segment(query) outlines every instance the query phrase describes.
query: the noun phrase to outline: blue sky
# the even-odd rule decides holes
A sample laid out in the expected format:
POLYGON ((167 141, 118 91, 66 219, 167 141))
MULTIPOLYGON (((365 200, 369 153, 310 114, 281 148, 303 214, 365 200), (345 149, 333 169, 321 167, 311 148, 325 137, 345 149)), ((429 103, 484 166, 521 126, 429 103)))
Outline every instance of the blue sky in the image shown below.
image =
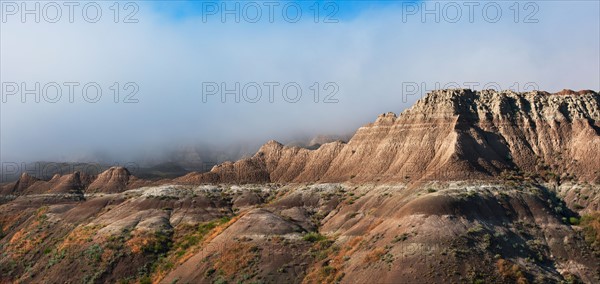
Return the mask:
MULTIPOLYGON (((356 1, 348 0, 342 1, 306 0, 304 1, 278 1, 282 6, 288 3, 295 3, 299 5, 305 13, 314 13, 315 3, 318 3, 324 13, 334 13, 337 19, 342 21, 351 19, 355 17, 361 12, 369 9, 382 8, 401 5, 401 2, 408 3, 418 3, 421 1, 356 1), (325 5, 332 3, 340 10, 335 12, 331 9, 325 9, 325 5)), ((230 7, 234 7, 235 3, 239 3, 242 7, 249 2, 260 3, 270 1, 199 1, 182 0, 178 1, 152 1, 153 8, 160 12, 168 15, 175 20, 182 20, 190 17, 194 17, 206 12, 202 7, 206 8, 207 3, 226 3, 230 7)))

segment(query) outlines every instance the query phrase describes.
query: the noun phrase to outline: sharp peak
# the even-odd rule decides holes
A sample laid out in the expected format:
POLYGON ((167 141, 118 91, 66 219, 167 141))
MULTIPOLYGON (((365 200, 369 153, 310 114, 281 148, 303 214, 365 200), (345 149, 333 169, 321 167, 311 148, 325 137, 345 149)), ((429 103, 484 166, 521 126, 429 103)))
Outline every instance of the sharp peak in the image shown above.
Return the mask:
POLYGON ((279 147, 283 147, 285 146, 281 143, 275 140, 269 140, 269 141, 262 145, 261 148, 261 149, 265 147, 274 147, 272 146, 279 147))
POLYGON ((22 172, 17 182, 31 181, 35 181, 42 180, 32 175, 27 172, 22 172))

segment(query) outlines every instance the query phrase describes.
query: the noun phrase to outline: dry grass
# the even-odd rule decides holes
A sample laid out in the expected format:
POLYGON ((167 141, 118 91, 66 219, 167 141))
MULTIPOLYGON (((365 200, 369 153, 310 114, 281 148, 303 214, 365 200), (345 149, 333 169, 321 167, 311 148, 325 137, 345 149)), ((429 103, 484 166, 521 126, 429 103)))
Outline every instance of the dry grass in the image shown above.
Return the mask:
POLYGON ((65 238, 61 244, 57 249, 60 250, 67 249, 70 247, 80 247, 88 242, 92 241, 92 237, 96 235, 97 231, 103 227, 102 225, 88 225, 86 226, 80 226, 71 231, 65 238))
POLYGON ((525 284, 529 283, 527 279, 521 269, 517 264, 512 264, 508 261, 504 259, 498 259, 496 263, 496 267, 503 278, 511 280, 518 284, 525 284))
POLYGON ((600 251, 600 213, 595 213, 595 214, 583 216, 580 224, 583 228, 585 236, 586 241, 595 249, 600 251))
POLYGON ((152 237, 146 232, 136 231, 134 231, 131 238, 125 243, 132 253, 137 254, 142 253, 146 247, 152 245, 154 241, 152 237))
POLYGON ((371 264, 375 262, 379 261, 386 252, 385 249, 381 248, 377 248, 367 254, 364 258, 363 261, 364 264, 371 264))
POLYGON ((35 215, 31 217, 32 221, 23 228, 22 228, 13 235, 9 241, 10 246, 7 248, 13 252, 15 257, 21 256, 26 254, 32 250, 38 248, 38 245, 41 244, 48 235, 48 232, 44 230, 40 232, 39 228, 45 224, 47 218, 45 214, 48 210, 47 205, 38 209, 35 215))
POLYGON ((7 233, 10 231, 11 227, 15 225, 15 224, 19 224, 19 220, 22 220, 28 218, 26 217, 32 213, 32 211, 30 210, 22 210, 18 212, 20 213, 4 214, 0 214, 0 231, 7 233))
POLYGON ((26 254, 32 250, 37 248, 40 243, 48 236, 48 232, 42 232, 38 234, 33 234, 28 228, 24 228, 15 233, 9 242, 10 246, 6 249, 13 252, 15 257, 21 256, 26 254))
POLYGON ((363 237, 358 236, 349 241, 339 250, 334 254, 329 256, 326 260, 317 263, 312 266, 307 273, 306 277, 303 279, 303 283, 331 283, 338 282, 344 275, 343 269, 345 265, 345 261, 351 257, 360 246, 363 239, 363 237), (330 265, 323 265, 326 261, 330 265))
MULTIPOLYGON (((158 283, 174 268, 184 263, 192 257, 202 249, 207 247, 213 239, 234 223, 241 218, 245 214, 240 214, 240 215, 232 217, 229 221, 214 228, 202 238, 200 243, 190 246, 184 254, 179 254, 174 250, 170 251, 163 261, 165 263, 170 264, 166 266, 159 266, 152 276, 153 283, 158 283)), ((184 225, 176 229, 174 243, 176 245, 181 242, 184 236, 192 234, 197 226, 192 226, 192 227, 184 225), (177 232, 178 229, 182 232, 177 232)))
POLYGON ((259 251, 257 246, 245 243, 235 243, 225 247, 218 256, 218 257, 213 266, 215 270, 222 271, 226 278, 230 278, 246 268, 250 267, 254 263, 256 262, 256 258, 259 257, 259 251))
POLYGON ((384 219, 382 218, 378 218, 377 220, 372 222, 369 227, 368 226, 367 232, 370 232, 378 226, 383 223, 384 219))

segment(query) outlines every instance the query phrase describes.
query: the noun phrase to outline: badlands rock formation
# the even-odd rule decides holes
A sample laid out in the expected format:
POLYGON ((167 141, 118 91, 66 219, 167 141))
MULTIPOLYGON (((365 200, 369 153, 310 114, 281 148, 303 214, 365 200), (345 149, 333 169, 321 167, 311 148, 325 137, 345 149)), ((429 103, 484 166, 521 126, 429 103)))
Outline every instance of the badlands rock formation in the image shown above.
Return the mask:
POLYGON ((44 180, 34 177, 27 173, 23 173, 19 179, 15 182, 5 184, 0 187, 0 193, 7 195, 13 195, 17 196, 21 195, 50 193, 63 194, 77 194, 81 195, 85 193, 112 193, 121 192, 127 189, 138 188, 147 185, 157 183, 140 179, 131 175, 129 171, 123 167, 112 167, 98 175, 90 175, 77 171, 71 174, 60 175, 56 174, 49 180, 44 180))
POLYGON ((360 128, 348 143, 328 142, 313 150, 284 146, 272 140, 250 158, 218 165, 206 173, 194 173, 172 180, 148 181, 134 177, 126 168, 114 167, 92 176, 77 172, 44 180, 24 173, 18 181, 0 186, 0 283, 600 283, 599 94, 592 91, 550 93, 538 92, 525 93, 459 90, 435 91, 398 116, 390 112, 379 116, 375 122, 360 128))
POLYGON ((492 178, 507 170, 520 171, 524 174, 555 178, 574 179, 582 181, 599 181, 600 157, 600 96, 594 91, 564 91, 553 94, 538 91, 526 93, 461 90, 437 90, 418 101, 415 105, 398 116, 393 113, 382 114, 372 123, 360 128, 347 144, 339 142, 327 143, 315 150, 293 147, 286 147, 274 141, 267 142, 253 157, 233 163, 227 163, 217 166, 205 174, 193 173, 177 180, 188 183, 207 182, 347 182, 401 182, 423 180, 464 180, 492 178))
POLYGON ((98 192, 109 193, 121 192, 128 188, 137 188, 142 186, 148 182, 142 181, 131 175, 131 174, 126 168, 122 167, 112 167, 105 171, 98 176, 87 188, 86 193, 94 193, 98 192))

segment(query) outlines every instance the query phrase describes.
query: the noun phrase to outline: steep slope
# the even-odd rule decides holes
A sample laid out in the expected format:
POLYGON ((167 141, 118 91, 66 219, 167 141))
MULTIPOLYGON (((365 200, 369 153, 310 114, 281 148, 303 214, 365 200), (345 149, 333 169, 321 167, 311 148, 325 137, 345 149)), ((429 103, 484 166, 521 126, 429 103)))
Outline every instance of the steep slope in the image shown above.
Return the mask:
POLYGON ((289 187, 286 193, 260 208, 241 212, 240 216, 184 258, 184 262, 167 273, 160 283, 184 282, 197 283, 220 281, 251 281, 301 283, 559 283, 568 279, 578 279, 586 283, 595 283, 600 280, 598 256, 576 230, 580 229, 563 222, 562 217, 573 214, 567 210, 557 213, 560 202, 553 200, 553 194, 542 186, 511 187, 498 184, 460 184, 438 185, 435 192, 420 190, 412 192, 403 186, 388 186, 384 185, 347 187, 335 184, 289 187))
POLYGON ((61 176, 57 174, 47 181, 35 178, 26 173, 22 174, 19 180, 14 184, 13 194, 17 195, 38 194, 54 193, 61 194, 82 194, 84 189, 89 182, 89 177, 86 175, 79 172, 74 172, 74 173, 61 176))
POLYGON ((26 189, 30 187, 40 180, 35 177, 32 176, 27 173, 22 173, 19 179, 16 183, 9 183, 3 186, 2 194, 13 194, 24 193, 26 189))
POLYGON ((212 182, 358 182, 399 182, 425 180, 456 180, 492 178, 507 170, 520 172, 532 176, 536 176, 598 182, 600 163, 600 96, 594 91, 564 91, 553 94, 542 92, 516 93, 511 91, 497 92, 492 90, 476 91, 460 89, 434 91, 397 117, 393 112, 380 115, 375 122, 360 128, 347 144, 339 142, 327 143, 315 150, 293 147, 286 147, 274 141, 268 142, 251 158, 216 166, 208 174, 192 173, 176 180, 183 183, 212 182))
POLYGON ((160 183, 162 181, 151 181, 140 179, 134 176, 125 167, 112 167, 97 175, 90 175, 77 171, 73 173, 64 175, 56 174, 49 180, 43 180, 26 173, 21 174, 20 178, 15 182, 3 184, 0 189, 0 193, 4 195, 12 195, 17 196, 35 194, 74 194, 93 193, 112 193, 121 192, 127 189, 138 188, 147 185, 160 183))
POLYGON ((71 282, 102 283, 373 283, 600 283, 600 185, 587 182, 599 180, 598 94, 590 91, 551 94, 540 92, 523 93, 461 90, 435 91, 400 115, 384 113, 373 123, 360 128, 349 142, 325 143, 315 150, 284 146, 272 140, 250 158, 216 165, 209 173, 193 173, 172 181, 149 182, 135 178, 127 169, 114 167, 94 177, 79 173, 57 175, 46 181, 24 174, 17 182, 4 185, 0 194, 0 283, 63 283, 67 274, 71 282))
POLYGON ((100 192, 105 193, 112 193, 121 192, 128 188, 136 188, 141 187, 149 183, 149 182, 141 180, 132 175, 126 168, 122 167, 112 167, 98 175, 90 185, 86 188, 86 193, 96 193, 100 192))

